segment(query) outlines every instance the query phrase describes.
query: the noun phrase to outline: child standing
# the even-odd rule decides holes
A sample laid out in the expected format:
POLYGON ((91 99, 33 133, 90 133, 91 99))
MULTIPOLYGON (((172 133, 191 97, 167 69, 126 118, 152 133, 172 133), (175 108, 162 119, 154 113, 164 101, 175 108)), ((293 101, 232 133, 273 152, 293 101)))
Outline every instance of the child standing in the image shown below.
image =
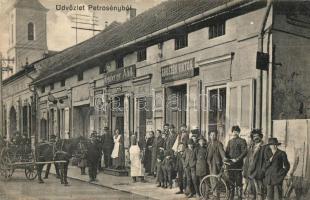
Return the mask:
POLYGON ((171 150, 165 150, 165 156, 162 167, 163 167, 164 183, 164 188, 167 188, 169 183, 169 188, 172 189, 172 173, 174 168, 173 157, 173 151, 171 150))

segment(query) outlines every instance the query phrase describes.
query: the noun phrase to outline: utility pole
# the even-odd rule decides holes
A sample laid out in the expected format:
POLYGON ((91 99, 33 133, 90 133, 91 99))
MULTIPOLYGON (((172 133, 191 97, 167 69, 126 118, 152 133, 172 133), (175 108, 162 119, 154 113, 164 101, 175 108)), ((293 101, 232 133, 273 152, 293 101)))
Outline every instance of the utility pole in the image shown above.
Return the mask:
POLYGON ((0 54, 0 126, 1 126, 0 128, 1 136, 4 136, 3 129, 3 124, 4 126, 3 121, 4 118, 3 113, 3 96, 2 83, 3 73, 1 72, 6 71, 12 71, 13 69, 11 67, 7 66, 3 66, 3 62, 14 62, 14 59, 7 58, 3 58, 2 55, 1 51, 0 54))
POLYGON ((95 35, 95 32, 98 32, 103 31, 95 27, 99 26, 98 23, 98 16, 97 18, 93 12, 93 14, 92 16, 88 15, 78 14, 74 14, 74 16, 71 16, 71 21, 76 25, 71 27, 71 28, 75 29, 76 35, 76 45, 78 42, 78 30, 91 31, 93 32, 93 35, 95 35))

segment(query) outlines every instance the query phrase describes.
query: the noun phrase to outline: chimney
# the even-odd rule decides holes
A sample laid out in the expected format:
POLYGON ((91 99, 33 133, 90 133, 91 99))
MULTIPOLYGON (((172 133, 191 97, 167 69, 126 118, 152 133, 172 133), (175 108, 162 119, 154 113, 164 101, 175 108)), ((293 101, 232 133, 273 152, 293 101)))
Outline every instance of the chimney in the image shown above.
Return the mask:
POLYGON ((126 11, 127 19, 127 20, 131 20, 132 18, 136 17, 136 13, 137 9, 133 8, 131 8, 131 9, 126 11))

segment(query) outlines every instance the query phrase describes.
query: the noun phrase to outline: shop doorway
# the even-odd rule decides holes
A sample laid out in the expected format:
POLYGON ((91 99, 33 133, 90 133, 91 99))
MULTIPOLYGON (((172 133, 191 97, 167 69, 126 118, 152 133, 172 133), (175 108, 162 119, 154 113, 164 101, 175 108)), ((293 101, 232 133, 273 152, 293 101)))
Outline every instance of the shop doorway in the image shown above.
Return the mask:
POLYGON ((180 130, 179 129, 182 124, 186 124, 187 106, 187 85, 185 84, 183 85, 175 86, 167 88, 166 93, 166 103, 165 101, 166 109, 166 123, 173 124, 178 132, 180 130))
POLYGON ((120 96, 114 97, 113 102, 111 106, 112 106, 112 130, 114 134, 115 129, 119 129, 121 134, 124 134, 124 95, 120 96))
POLYGON ((140 97, 142 98, 137 98, 137 102, 138 126, 138 133, 139 143, 140 141, 141 145, 145 145, 146 141, 145 138, 148 130, 147 129, 147 125, 150 120, 152 122, 153 115, 152 108, 152 97, 140 97))
POLYGON ((90 134, 90 109, 89 105, 81 105, 83 106, 78 106, 74 107, 74 116, 73 114, 74 120, 74 133, 70 133, 70 137, 76 137, 81 136, 88 137, 90 134))

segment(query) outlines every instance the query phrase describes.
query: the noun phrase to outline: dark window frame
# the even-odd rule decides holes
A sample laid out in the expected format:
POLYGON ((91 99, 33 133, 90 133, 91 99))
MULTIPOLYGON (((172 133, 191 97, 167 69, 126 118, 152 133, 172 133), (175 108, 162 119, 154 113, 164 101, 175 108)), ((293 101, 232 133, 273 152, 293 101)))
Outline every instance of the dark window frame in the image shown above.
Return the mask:
POLYGON ((124 57, 118 57, 120 58, 116 58, 115 63, 116 61, 116 69, 123 68, 124 66, 124 57))
POLYGON ((60 84, 62 88, 63 87, 66 85, 66 79, 62 79, 64 80, 61 80, 60 84))
POLYGON ((147 48, 144 48, 137 51, 137 62, 141 62, 147 59, 147 48))
POLYGON ((84 75, 83 71, 79 72, 77 75, 77 79, 78 81, 82 81, 84 79, 84 75))
POLYGON ((209 39, 211 39, 222 36, 226 34, 226 20, 224 20, 213 24, 209 26, 209 39))
POLYGON ((50 85, 50 90, 54 90, 55 86, 54 88, 54 83, 50 83, 49 87, 50 85))
POLYGON ((99 74, 103 74, 107 72, 106 65, 107 64, 104 64, 100 66, 99 69, 99 74))
POLYGON ((42 86, 41 89, 41 93, 45 93, 45 86, 42 86))
POLYGON ((33 23, 31 22, 29 23, 28 24, 28 39, 29 41, 33 41, 35 38, 35 36, 34 33, 35 35, 34 30, 35 28, 33 23))
POLYGON ((175 37, 175 50, 184 49, 182 48, 188 47, 188 33, 183 33, 175 37))

